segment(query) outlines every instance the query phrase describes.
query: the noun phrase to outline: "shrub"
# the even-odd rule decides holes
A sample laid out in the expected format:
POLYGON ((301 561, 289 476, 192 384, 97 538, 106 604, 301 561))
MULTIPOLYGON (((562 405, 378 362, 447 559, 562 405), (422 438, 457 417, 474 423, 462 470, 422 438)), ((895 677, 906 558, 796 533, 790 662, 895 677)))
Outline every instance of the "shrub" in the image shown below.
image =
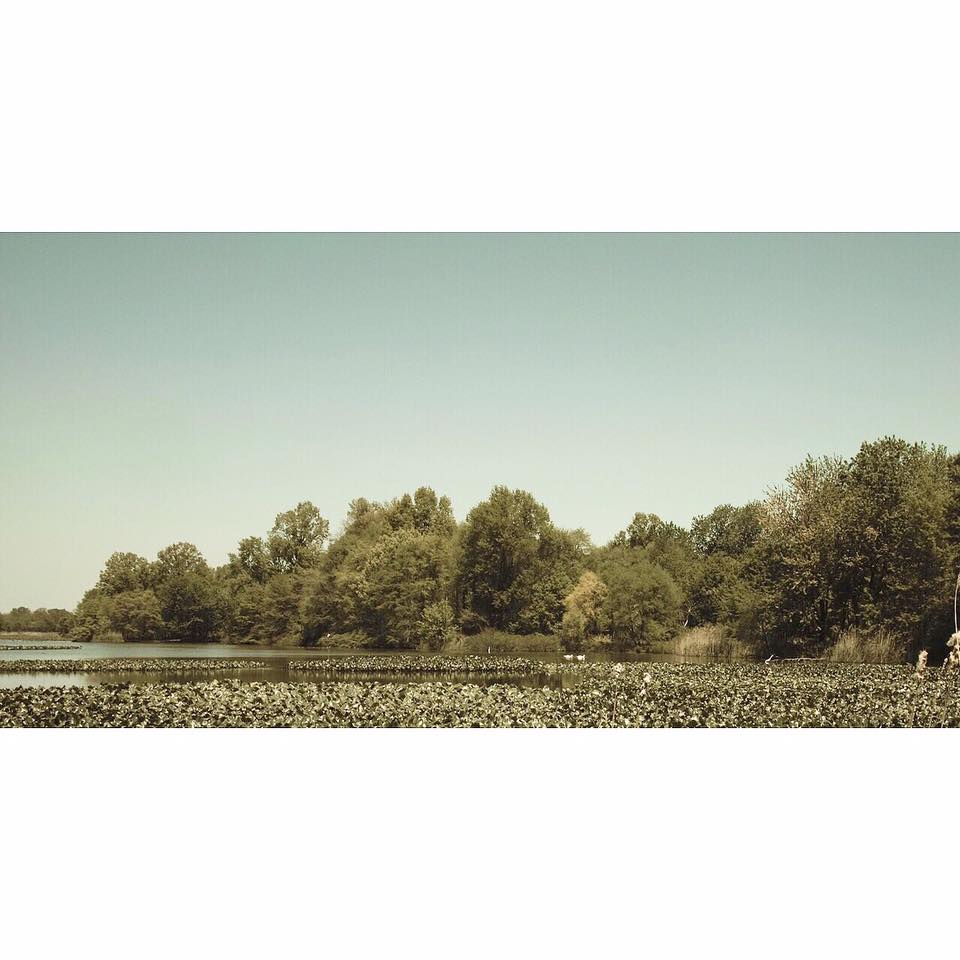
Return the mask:
POLYGON ((363 648, 373 646, 373 640, 361 630, 355 630, 350 632, 336 633, 330 633, 319 636, 311 643, 303 645, 324 649, 349 648, 363 648))
POLYGON ((471 636, 478 634, 485 630, 489 630, 489 625, 484 617, 469 609, 462 612, 460 619, 460 630, 464 635, 471 636))
POLYGON ((448 601, 442 600, 425 607, 417 625, 422 645, 432 651, 437 651, 456 640, 457 635, 454 612, 452 607, 448 601))
POLYGON ((613 638, 608 634, 597 634, 588 637, 585 642, 584 649, 589 652, 610 652, 615 646, 613 638))

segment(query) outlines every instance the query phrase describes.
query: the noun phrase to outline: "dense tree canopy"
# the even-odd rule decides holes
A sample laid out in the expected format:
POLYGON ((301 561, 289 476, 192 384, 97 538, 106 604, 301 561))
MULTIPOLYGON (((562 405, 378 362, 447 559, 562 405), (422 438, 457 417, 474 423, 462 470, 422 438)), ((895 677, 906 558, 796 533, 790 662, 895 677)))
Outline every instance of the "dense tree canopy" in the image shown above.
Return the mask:
POLYGON ((0 631, 15 632, 45 632, 50 633, 55 632, 66 633, 72 622, 72 614, 64 608, 39 608, 32 610, 23 606, 14 608, 5 614, 0 614, 0 631))
POLYGON ((361 498, 352 502, 345 527, 324 555, 304 597, 302 613, 307 641, 328 633, 359 633, 380 645, 410 647, 421 643, 420 625, 428 608, 434 608, 431 616, 443 615, 447 608, 435 606, 452 598, 452 557, 456 527, 449 498, 437 496, 433 490, 423 486, 411 496, 407 494, 382 505, 361 498))
POLYGON ((459 604, 493 628, 521 632, 553 632, 559 625, 564 611, 564 598, 577 580, 590 542, 583 531, 563 531, 552 524, 547 509, 528 492, 499 486, 494 488, 489 498, 469 512, 461 532, 457 576, 459 604))
POLYGON ((427 486, 380 504, 360 497, 352 502, 342 529, 331 540, 328 522, 308 500, 278 515, 267 534, 245 536, 223 566, 212 569, 195 545, 179 542, 160 550, 153 562, 132 553, 114 553, 75 611, 14 609, 0 620, 3 630, 59 630, 78 639, 230 641, 268 643, 315 643, 330 635, 375 645, 438 649, 464 635, 487 629, 525 634, 554 634, 570 650, 601 643, 643 647, 671 637, 686 626, 720 624, 762 651, 821 650, 849 628, 891 631, 905 654, 941 645, 952 629, 952 588, 960 561, 960 459, 942 448, 887 438, 863 445, 854 457, 808 457, 760 502, 719 506, 684 527, 640 511, 608 545, 594 548, 585 533, 555 527, 545 506, 527 491, 497 486, 457 524, 450 501, 427 486))

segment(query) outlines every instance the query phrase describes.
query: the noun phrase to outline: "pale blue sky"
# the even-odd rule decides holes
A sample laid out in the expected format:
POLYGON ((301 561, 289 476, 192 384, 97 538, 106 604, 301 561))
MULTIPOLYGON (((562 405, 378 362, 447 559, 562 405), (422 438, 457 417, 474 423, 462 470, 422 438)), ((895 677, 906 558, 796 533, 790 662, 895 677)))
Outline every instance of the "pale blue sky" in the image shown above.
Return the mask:
POLYGON ((960 448, 956 398, 960 251, 958 235, 351 235, 0 236, 0 606, 74 606, 114 549, 152 556, 169 542, 188 539, 219 564, 242 536, 267 530, 278 512, 308 498, 338 527, 352 498, 386 499, 426 483, 451 497, 459 519, 497 483, 530 489, 563 527, 582 526, 604 543, 640 509, 683 524, 717 504, 758 498, 808 453, 853 453, 861 441, 890 433, 960 448))

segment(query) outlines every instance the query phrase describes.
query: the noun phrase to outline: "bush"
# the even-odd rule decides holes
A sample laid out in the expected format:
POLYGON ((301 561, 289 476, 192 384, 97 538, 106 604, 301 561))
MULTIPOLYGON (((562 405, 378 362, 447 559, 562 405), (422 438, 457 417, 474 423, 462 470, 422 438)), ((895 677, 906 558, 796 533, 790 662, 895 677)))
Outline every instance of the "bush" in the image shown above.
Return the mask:
POLYGON ((611 652, 615 647, 613 637, 608 634, 597 634, 588 637, 585 642, 584 647, 585 651, 590 652, 611 652))
POLYGON ((107 630, 96 635, 95 642, 102 643, 124 643, 123 635, 119 632, 114 630, 107 630))
POLYGON ((460 619, 460 629, 462 634, 469 636, 473 636, 489 629, 489 625, 484 617, 469 609, 462 612, 460 619))
POLYGON ((428 650, 437 651, 456 641, 457 635, 454 612, 451 604, 444 599, 425 607, 417 626, 422 645, 428 650))
POLYGON ((336 633, 329 633, 318 637, 311 643, 304 643, 304 645, 323 649, 348 648, 355 648, 359 649, 373 646, 373 640, 361 630, 355 630, 350 632, 336 633))

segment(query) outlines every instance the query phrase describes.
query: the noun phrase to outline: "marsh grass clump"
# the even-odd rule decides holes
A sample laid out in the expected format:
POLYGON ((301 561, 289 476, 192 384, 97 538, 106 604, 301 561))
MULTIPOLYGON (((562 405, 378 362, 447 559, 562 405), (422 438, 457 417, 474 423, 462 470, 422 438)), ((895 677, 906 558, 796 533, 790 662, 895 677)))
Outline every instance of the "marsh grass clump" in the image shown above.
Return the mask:
POLYGON ((751 652, 748 646, 731 635, 720 625, 706 625, 686 629, 670 642, 669 647, 670 651, 684 657, 707 657, 721 659, 743 659, 749 656, 751 652))
POLYGON ((851 628, 842 632, 835 643, 825 651, 824 659, 838 663, 865 664, 897 664, 905 662, 905 644, 899 636, 889 629, 881 627, 874 630, 866 630, 851 628))

